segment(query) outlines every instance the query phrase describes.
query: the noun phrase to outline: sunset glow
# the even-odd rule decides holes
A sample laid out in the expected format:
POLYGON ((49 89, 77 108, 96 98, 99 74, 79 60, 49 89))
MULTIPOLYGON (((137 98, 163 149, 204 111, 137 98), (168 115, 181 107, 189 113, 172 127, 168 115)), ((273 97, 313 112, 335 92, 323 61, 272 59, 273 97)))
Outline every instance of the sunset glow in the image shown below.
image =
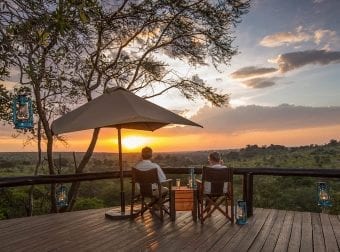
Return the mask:
POLYGON ((146 138, 148 137, 138 136, 126 136, 128 137, 123 137, 122 142, 123 148, 125 148, 129 151, 137 151, 144 146, 150 143, 150 139, 146 138))

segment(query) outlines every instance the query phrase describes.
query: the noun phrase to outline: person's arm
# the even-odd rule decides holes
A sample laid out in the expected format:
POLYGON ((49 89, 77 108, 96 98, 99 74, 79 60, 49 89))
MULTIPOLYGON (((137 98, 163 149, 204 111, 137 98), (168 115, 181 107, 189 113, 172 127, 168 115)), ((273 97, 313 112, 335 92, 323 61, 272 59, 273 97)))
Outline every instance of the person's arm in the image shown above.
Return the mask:
POLYGON ((162 182, 166 180, 166 176, 162 169, 161 169, 159 165, 157 165, 158 176, 161 183, 162 182))

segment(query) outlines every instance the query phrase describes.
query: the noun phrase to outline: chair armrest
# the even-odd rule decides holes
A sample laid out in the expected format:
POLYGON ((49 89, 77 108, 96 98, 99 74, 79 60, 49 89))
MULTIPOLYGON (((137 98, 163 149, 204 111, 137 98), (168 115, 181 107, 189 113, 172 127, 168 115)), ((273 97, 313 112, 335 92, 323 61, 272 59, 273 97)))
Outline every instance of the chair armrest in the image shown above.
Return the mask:
POLYGON ((202 197, 201 196, 203 193, 203 185, 202 180, 198 179, 195 179, 197 186, 198 193, 198 197, 202 197))
POLYGON ((165 180, 159 183, 162 183, 160 184, 168 183, 168 187, 171 192, 172 184, 172 179, 167 179, 165 180))
POLYGON ((165 183, 172 182, 172 179, 167 179, 163 181, 162 180, 161 184, 165 183))

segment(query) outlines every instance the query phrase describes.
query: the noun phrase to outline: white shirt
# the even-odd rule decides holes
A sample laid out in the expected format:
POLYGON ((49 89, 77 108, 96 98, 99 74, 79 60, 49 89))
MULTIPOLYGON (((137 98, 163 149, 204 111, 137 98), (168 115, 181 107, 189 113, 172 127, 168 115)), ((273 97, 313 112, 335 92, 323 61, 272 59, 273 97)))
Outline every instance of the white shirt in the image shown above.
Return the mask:
POLYGON ((148 170, 155 168, 157 168, 158 176, 158 177, 161 183, 162 182, 166 180, 166 177, 163 171, 158 164, 151 162, 151 160, 141 160, 140 162, 135 165, 135 168, 143 171, 148 170))
POLYGON ((226 166, 219 164, 213 164, 215 165, 211 165, 208 167, 215 168, 228 168, 226 166))

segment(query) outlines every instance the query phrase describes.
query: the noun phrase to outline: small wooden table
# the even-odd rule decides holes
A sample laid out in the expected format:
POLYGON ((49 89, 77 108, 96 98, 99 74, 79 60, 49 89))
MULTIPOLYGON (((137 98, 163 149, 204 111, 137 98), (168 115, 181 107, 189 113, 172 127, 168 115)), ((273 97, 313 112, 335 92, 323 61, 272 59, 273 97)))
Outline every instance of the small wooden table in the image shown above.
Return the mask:
POLYGON ((184 186, 179 187, 173 186, 171 190, 171 200, 170 204, 171 212, 171 220, 175 222, 176 216, 176 211, 192 211, 192 216, 194 221, 197 221, 197 213, 198 209, 197 198, 197 189, 184 186))

